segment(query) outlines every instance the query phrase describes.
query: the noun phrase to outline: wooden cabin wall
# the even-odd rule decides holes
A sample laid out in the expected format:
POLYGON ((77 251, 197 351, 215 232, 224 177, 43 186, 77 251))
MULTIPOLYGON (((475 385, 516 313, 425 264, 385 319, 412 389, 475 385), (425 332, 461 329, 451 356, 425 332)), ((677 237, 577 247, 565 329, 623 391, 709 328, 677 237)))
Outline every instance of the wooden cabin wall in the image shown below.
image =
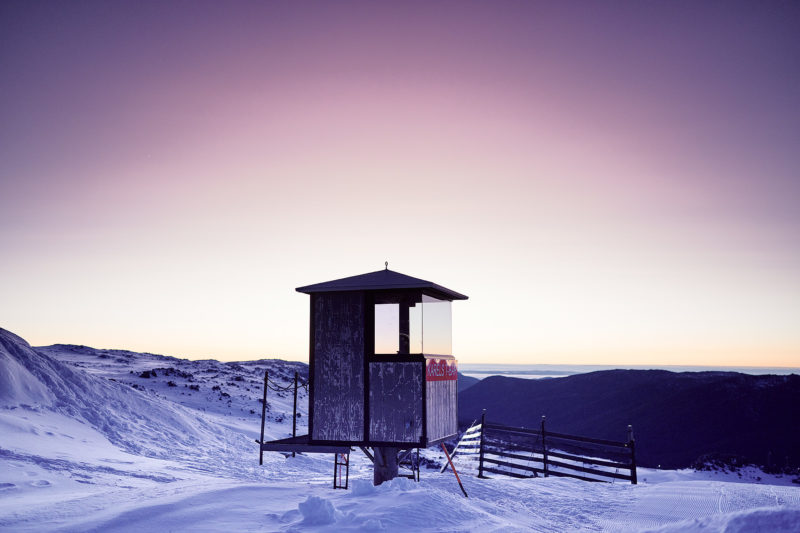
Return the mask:
POLYGON ((429 442, 452 436, 458 432, 457 415, 457 380, 448 380, 446 381, 426 381, 426 401, 427 435, 429 442))
POLYGON ((320 293, 312 296, 314 309, 313 394, 312 440, 361 441, 364 437, 364 302, 362 293, 320 293))
POLYGON ((422 410, 422 386, 424 378, 424 367, 422 362, 390 362, 370 362, 369 367, 369 415, 370 419, 369 434, 370 441, 419 443, 422 436, 423 423, 422 410))

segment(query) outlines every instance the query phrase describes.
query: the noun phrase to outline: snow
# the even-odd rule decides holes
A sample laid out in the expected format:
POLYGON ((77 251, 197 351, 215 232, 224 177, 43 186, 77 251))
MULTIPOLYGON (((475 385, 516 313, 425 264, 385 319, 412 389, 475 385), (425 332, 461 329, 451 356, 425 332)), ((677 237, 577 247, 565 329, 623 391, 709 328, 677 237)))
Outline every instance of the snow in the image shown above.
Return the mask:
POLYGON ((331 524, 336 521, 336 511, 333 505, 330 501, 320 497, 312 495, 298 505, 298 509, 303 517, 302 524, 309 525, 320 525, 331 524))
MULTIPOLYGON (((453 531, 800 531, 800 487, 787 479, 753 470, 745 473, 639 470, 640 484, 584 482, 560 478, 515 479, 507 478, 477 479, 468 457, 454 459, 469 497, 464 499, 450 470, 440 475, 437 468, 423 469, 420 484, 403 477, 373 488, 371 465, 359 450, 351 454, 350 490, 332 490, 333 455, 285 455, 265 452, 263 466, 259 466, 256 440, 259 435, 263 372, 282 385, 289 385, 296 370, 305 381, 306 365, 276 360, 229 363, 184 360, 158 355, 60 345, 35 349, 9 332, 0 329, 0 531, 29 531, 453 531)), ((267 439, 291 435, 292 394, 269 391, 267 439)), ((305 433, 307 394, 301 387, 299 433, 305 433)), ((423 452, 434 467, 444 459, 440 449, 423 452)))
POLYGON ((683 521, 665 526, 652 531, 662 533, 705 533, 709 531, 724 531, 728 533, 760 532, 781 533, 797 533, 800 522, 800 509, 761 508, 683 521))
POLYGON ((24 350, 25 342, 20 338, 4 330, 4 335, 0 335, 0 407, 8 408, 20 406, 51 405, 51 400, 47 388, 18 360, 26 357, 24 353, 20 354, 18 350, 24 350))

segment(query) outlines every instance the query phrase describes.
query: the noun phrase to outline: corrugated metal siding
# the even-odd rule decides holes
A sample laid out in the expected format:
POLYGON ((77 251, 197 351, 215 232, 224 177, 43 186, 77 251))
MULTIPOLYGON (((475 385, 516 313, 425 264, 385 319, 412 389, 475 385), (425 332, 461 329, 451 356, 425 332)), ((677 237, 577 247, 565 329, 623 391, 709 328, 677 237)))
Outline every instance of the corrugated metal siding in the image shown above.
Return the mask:
POLYGON ((405 442, 418 444, 422 436, 423 421, 422 416, 422 386, 424 378, 422 362, 378 362, 369 364, 370 396, 370 440, 382 442, 405 442))
POLYGON ((450 380, 446 381, 426 381, 426 403, 427 433, 428 441, 433 441, 456 434, 458 430, 457 421, 457 380, 450 380))
POLYGON ((314 313, 315 317, 314 332, 314 399, 312 440, 362 441, 364 437, 364 305, 361 293, 315 294, 314 313))

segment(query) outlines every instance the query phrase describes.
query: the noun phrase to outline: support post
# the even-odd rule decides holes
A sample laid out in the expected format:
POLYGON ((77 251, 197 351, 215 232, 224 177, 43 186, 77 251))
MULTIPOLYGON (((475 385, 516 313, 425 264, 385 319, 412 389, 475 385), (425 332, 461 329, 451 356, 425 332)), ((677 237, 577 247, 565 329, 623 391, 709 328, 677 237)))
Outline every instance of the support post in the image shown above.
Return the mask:
POLYGON ((398 448, 394 447, 374 447, 374 471, 373 482, 375 486, 379 485, 384 482, 398 477, 398 448))
POLYGON ((479 451, 479 461, 478 478, 484 478, 483 474, 484 452, 484 445, 485 441, 484 437, 486 429, 485 420, 486 411, 487 410, 483 409, 481 420, 481 429, 479 451))
POLYGON ((334 461, 333 482, 333 489, 335 490, 337 487, 337 473, 339 470, 339 454, 338 452, 334 454, 334 461))
POLYGON ((375 460, 374 457, 369 451, 366 447, 361 446, 360 448, 361 450, 374 465, 375 460))
POLYGON ((546 437, 545 422, 546 416, 542 414, 541 427, 542 453, 543 457, 543 468, 545 477, 549 477, 548 460, 547 450, 546 443, 546 437))
POLYGON ((420 483, 420 463, 419 452, 419 448, 417 448, 416 451, 416 481, 420 483))
POLYGON ((264 441, 265 417, 266 412, 267 398, 268 370, 265 370, 264 379, 262 406, 261 428, 259 446, 259 450, 260 454, 259 459, 259 465, 263 465, 263 450, 262 446, 264 441))
POLYGON ((628 425, 628 447, 630 448, 631 458, 631 483, 635 485, 638 483, 637 477, 637 470, 635 452, 635 442, 633 432, 632 425, 628 425))
POLYGON ((346 468, 345 487, 344 485, 345 490, 347 490, 349 485, 349 458, 350 452, 348 451, 345 457, 346 459, 346 468))
MULTIPOLYGON (((293 438, 296 437, 296 429, 297 407, 298 380, 298 373, 299 372, 295 371, 294 376, 294 387, 293 410, 292 435, 293 438)), ((295 452, 292 452, 292 457, 296 457, 295 452)))

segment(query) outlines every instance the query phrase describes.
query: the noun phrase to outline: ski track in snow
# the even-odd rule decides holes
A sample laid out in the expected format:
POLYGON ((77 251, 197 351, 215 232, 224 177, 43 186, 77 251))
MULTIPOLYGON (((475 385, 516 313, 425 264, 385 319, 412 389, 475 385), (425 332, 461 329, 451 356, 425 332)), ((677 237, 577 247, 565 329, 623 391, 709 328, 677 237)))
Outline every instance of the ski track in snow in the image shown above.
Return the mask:
MULTIPOLYGON (((274 360, 244 362, 192 361, 150 354, 61 345, 32 349, 21 339, 0 328, 0 376, 5 387, 0 393, 0 531, 193 531, 532 531, 551 532, 574 531, 723 531, 729 526, 738 531, 800 531, 800 488, 785 479, 758 473, 773 484, 749 482, 732 474, 639 469, 640 484, 590 483, 560 478, 513 479, 496 476, 485 480, 476 479, 473 460, 457 456, 456 464, 470 498, 462 497, 451 471, 440 475, 437 468, 423 469, 420 484, 403 477, 373 488, 371 464, 358 450, 351 454, 350 491, 332 490, 333 458, 329 455, 299 455, 293 458, 265 452, 263 467, 257 464, 263 370, 281 385, 289 385, 296 370, 304 382, 308 368, 303 364, 274 360)), ((266 439, 282 438, 291 434, 292 393, 269 391, 266 439)), ((308 395, 300 388, 298 434, 304 434, 308 395)), ((441 453, 433 448, 422 453, 435 464, 442 460, 441 453)))
MULTIPOLYGON (((0 460, 13 460, 34 463, 47 470, 58 472, 76 478, 92 479, 92 475, 103 474, 123 477, 128 476, 141 479, 147 479, 159 482, 173 482, 178 479, 167 474, 147 473, 128 471, 105 466, 92 465, 88 463, 46 458, 32 455, 27 455, 6 450, 0 449, 0 460)), ((81 481, 87 483, 91 481, 81 481)))

